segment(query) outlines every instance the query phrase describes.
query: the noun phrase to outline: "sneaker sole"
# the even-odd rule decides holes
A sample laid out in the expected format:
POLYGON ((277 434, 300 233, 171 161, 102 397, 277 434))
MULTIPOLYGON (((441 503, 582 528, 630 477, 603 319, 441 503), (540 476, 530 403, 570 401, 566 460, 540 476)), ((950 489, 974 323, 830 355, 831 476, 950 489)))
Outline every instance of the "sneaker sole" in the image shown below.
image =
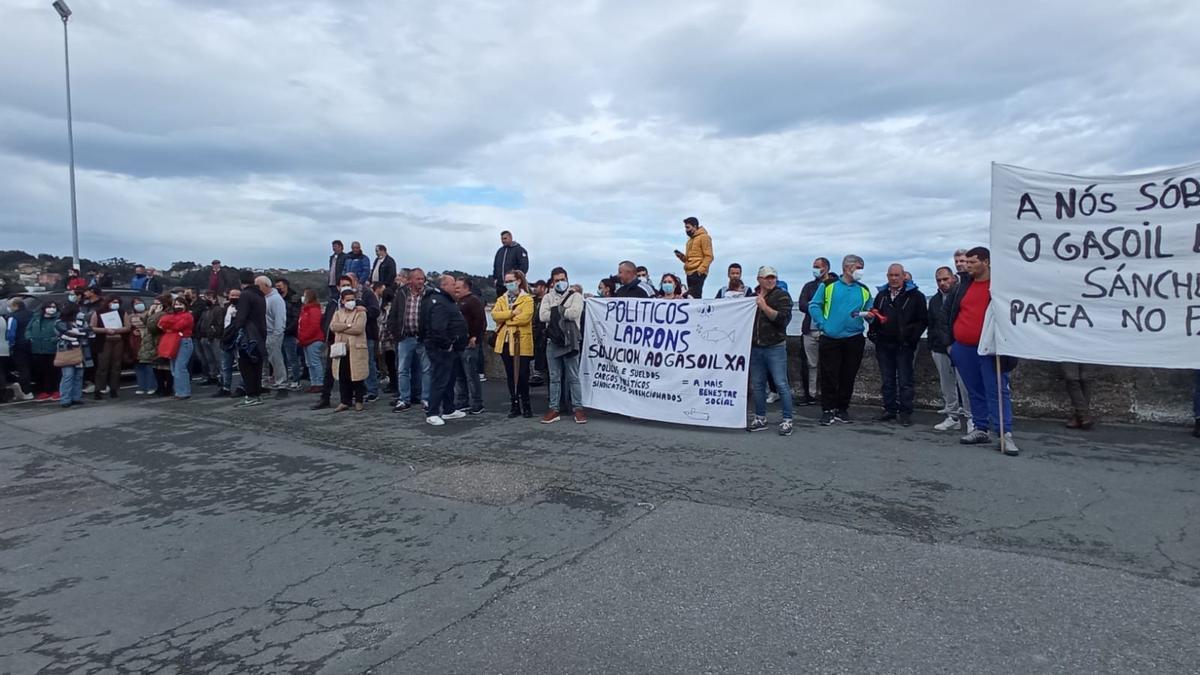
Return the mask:
POLYGON ((540 420, 540 423, 545 424, 551 424, 560 421, 561 417, 557 417, 547 420, 540 420))

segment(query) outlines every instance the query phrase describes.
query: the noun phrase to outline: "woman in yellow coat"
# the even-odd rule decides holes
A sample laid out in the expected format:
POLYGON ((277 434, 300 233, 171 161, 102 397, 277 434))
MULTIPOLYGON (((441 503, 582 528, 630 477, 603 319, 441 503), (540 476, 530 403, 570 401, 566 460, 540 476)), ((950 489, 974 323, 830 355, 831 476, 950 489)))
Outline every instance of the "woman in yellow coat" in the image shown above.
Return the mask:
POLYGON ((353 402, 356 411, 362 411, 366 390, 365 382, 369 372, 369 358, 366 331, 367 314, 365 308, 358 305, 355 291, 348 289, 342 291, 340 307, 331 318, 330 329, 334 336, 330 349, 333 376, 339 382, 340 404, 334 411, 339 412, 347 410, 353 402))
POLYGON ((517 269, 505 274, 505 293, 498 298, 492 310, 492 316, 496 324, 495 352, 501 355, 506 373, 511 403, 509 418, 520 416, 531 417, 529 374, 534 348, 532 324, 534 316, 534 303, 524 274, 517 269))

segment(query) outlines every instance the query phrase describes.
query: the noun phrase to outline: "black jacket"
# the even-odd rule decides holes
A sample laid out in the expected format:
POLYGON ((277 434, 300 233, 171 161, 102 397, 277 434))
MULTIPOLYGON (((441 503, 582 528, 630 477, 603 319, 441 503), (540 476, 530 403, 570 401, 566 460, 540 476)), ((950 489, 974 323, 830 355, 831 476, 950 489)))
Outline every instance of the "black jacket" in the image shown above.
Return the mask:
POLYGON ((380 282, 391 288, 395 286, 395 280, 397 269, 394 257, 387 255, 381 259, 377 257, 373 263, 371 277, 377 277, 380 282))
MULTIPOLYGON (((403 334, 403 329, 407 312, 408 301, 412 294, 411 287, 405 285, 397 290, 392 303, 392 308, 388 318, 388 330, 396 340, 412 336, 403 334)), ((419 314, 418 319, 418 337, 422 331, 421 318, 419 314)), ((422 298, 429 293, 431 289, 427 288, 422 291, 422 298)))
POLYGON ((378 342, 379 338, 379 322, 378 320, 382 310, 380 300, 369 287, 369 285, 361 286, 360 303, 366 310, 367 314, 366 337, 368 340, 378 342))
POLYGON ((420 305, 421 319, 420 339, 428 349, 443 351, 449 350, 462 351, 466 346, 468 339, 467 324, 454 299, 439 288, 433 288, 426 293, 420 305))
MULTIPOLYGON (((786 330, 791 320, 792 302, 789 294, 781 288, 777 286, 767 294, 766 299, 767 305, 778 312, 775 318, 771 319, 760 309, 756 310, 753 340, 752 345, 762 347, 768 347, 777 345, 786 341, 786 330)), ((758 294, 757 288, 754 295, 758 294)))
POLYGON ((256 350, 260 358, 264 358, 266 354, 266 310, 265 299, 261 291, 254 284, 243 288, 236 306, 236 314, 227 331, 225 337, 227 344, 241 329, 245 334, 246 340, 251 341, 257 346, 256 350))
POLYGON ((655 297, 648 290, 639 280, 635 279, 632 283, 625 285, 619 285, 614 294, 614 297, 631 298, 650 298, 655 297))
POLYGON ((528 253, 519 243, 514 242, 512 246, 501 246, 495 254, 493 269, 493 278, 499 286, 503 286, 504 274, 515 269, 527 274, 529 268, 528 253))
POLYGON ((915 286, 903 288, 895 299, 891 298, 890 289, 886 287, 877 294, 872 307, 887 318, 887 322, 877 319, 871 322, 868 332, 868 338, 875 342, 884 342, 897 343, 908 346, 916 346, 928 325, 927 299, 915 286))
MULTIPOLYGON (((15 324, 15 338, 14 343, 11 347, 14 349, 19 349, 26 352, 30 350, 33 345, 26 335, 26 330, 33 317, 32 311, 27 308, 22 308, 11 313, 10 318, 15 324)), ((0 330, 3 329, 4 322, 0 319, 0 330)))
POLYGON ((195 337, 202 337, 201 332, 204 316, 213 305, 201 295, 190 305, 189 310, 193 317, 193 329, 195 337))
POLYGON ((298 322, 300 313, 302 308, 300 295, 293 290, 289 288, 287 295, 282 297, 285 303, 286 313, 285 336, 294 337, 298 336, 298 322))
POLYGON ((827 273, 823 278, 815 278, 807 283, 803 286, 798 297, 798 307, 805 315, 802 326, 802 332, 806 334, 811 332, 811 318, 806 311, 810 303, 818 288, 824 283, 836 281, 837 276, 831 273, 827 273))
POLYGON ((954 341, 951 333, 947 331, 946 316, 950 300, 956 289, 952 288, 946 295, 939 291, 929 298, 928 309, 928 332, 927 336, 929 348, 933 352, 945 354, 949 346, 954 341))
POLYGON ((334 272, 333 286, 337 286, 338 280, 342 276, 345 264, 346 252, 340 253, 332 253, 330 256, 327 270, 332 269, 334 272))

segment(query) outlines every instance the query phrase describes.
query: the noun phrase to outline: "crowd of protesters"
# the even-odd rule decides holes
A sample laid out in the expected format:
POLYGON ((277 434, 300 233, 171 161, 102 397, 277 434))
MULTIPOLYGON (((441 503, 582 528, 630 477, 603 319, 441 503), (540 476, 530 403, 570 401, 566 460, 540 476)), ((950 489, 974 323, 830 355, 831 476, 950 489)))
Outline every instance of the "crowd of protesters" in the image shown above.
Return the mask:
MULTIPOLYGON (((193 383, 214 387, 211 397, 236 397, 239 408, 262 405, 265 391, 315 393, 314 410, 361 411, 387 393, 394 413, 420 409, 431 426, 485 412, 482 393, 486 349, 503 362, 509 398, 508 418, 533 418, 531 386, 548 385, 547 410, 539 419, 547 425, 565 418, 586 424, 579 374, 585 293, 562 266, 553 268, 545 281, 529 282, 529 253, 505 230, 491 270, 498 298, 489 311, 496 328, 490 339, 482 291, 468 278, 442 274, 431 284, 421 268, 400 268, 382 243, 370 258, 355 241, 348 252, 341 241, 333 241, 327 269, 328 301, 321 302, 319 288, 293 289, 288 279, 230 270, 214 259, 204 287, 164 289, 161 276, 152 268, 136 266, 130 287, 141 292, 127 309, 111 291, 112 278, 71 270, 64 282, 67 302, 44 302, 33 313, 19 297, 1 305, 0 379, 17 372, 19 399, 56 402, 64 408, 119 395, 123 363, 134 361, 135 396, 193 397, 193 383)), ((813 260, 812 277, 799 291, 795 307, 802 313, 801 356, 808 374, 795 401, 788 373, 787 329, 792 320, 793 298, 773 266, 758 267, 754 286, 745 281, 741 264, 731 264, 716 298, 754 298, 757 305, 749 367, 753 408, 747 431, 768 430, 767 406, 780 403, 779 434, 792 434, 795 405, 820 406, 819 425, 851 424, 850 403, 869 340, 880 370, 882 409, 876 421, 911 426, 915 396, 914 374, 919 342, 925 335, 938 377, 944 418, 933 427, 937 431, 965 431, 961 444, 996 444, 1009 455, 1016 455, 1008 374, 1016 360, 983 355, 978 351, 990 298, 990 251, 980 247, 954 252, 954 266, 935 270, 937 289, 928 299, 899 262, 886 268, 887 283, 873 290, 863 283, 865 262, 859 255, 845 255, 837 272, 824 256, 813 260)), ((676 299, 701 297, 714 256, 711 237, 696 218, 686 218, 686 250, 675 250, 684 274, 664 273, 653 283, 647 269, 625 260, 595 288, 599 297, 676 299)), ((1072 411, 1067 427, 1092 429, 1090 367, 1062 364, 1072 411)), ((1194 436, 1200 437, 1200 372, 1196 375, 1194 436)))

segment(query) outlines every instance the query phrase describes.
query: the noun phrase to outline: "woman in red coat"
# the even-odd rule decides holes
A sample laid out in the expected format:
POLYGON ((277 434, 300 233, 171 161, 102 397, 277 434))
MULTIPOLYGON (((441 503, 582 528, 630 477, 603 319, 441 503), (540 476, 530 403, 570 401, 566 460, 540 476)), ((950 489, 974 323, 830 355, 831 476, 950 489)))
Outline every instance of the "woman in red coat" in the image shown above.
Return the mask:
POLYGON ((310 384, 307 393, 320 393, 324 383, 324 369, 323 356, 325 345, 325 330, 323 326, 323 311, 314 288, 303 291, 303 302, 298 325, 298 343, 303 351, 310 384))
POLYGON ((194 325, 194 320, 185 297, 181 296, 173 300, 172 310, 159 319, 158 326, 162 333, 159 345, 159 357, 169 358, 174 382, 175 400, 185 400, 191 397, 191 379, 189 369, 190 360, 194 349, 192 336, 194 325))

